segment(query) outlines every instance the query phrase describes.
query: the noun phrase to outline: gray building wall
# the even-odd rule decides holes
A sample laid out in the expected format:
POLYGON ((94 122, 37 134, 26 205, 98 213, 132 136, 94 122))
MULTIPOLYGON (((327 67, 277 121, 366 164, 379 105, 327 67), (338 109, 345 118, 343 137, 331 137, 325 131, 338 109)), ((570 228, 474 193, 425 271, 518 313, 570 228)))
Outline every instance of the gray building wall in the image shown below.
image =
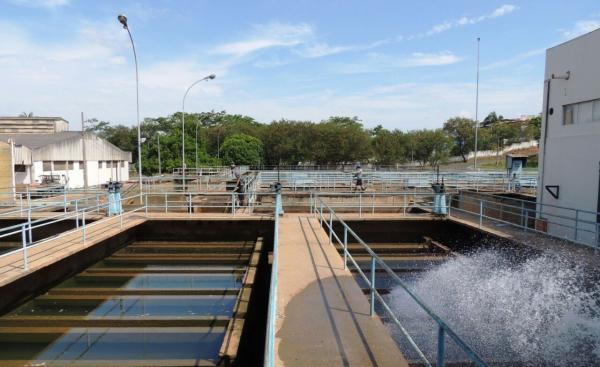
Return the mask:
MULTIPOLYGON (((570 119, 565 112, 571 105, 600 99, 600 29, 547 50, 546 57, 542 135, 540 145, 540 165, 538 199, 539 203, 575 208, 595 212, 599 210, 600 152, 600 120, 578 121, 572 124, 565 124, 565 118, 570 119), (559 186, 559 198, 554 198, 545 188, 549 186, 559 186), (567 71, 571 73, 568 80, 557 78, 566 75, 567 71)), ((577 213, 558 208, 545 207, 541 218, 548 218, 548 231, 554 234, 572 237, 573 229, 566 227, 574 224, 573 220, 557 218, 561 216, 574 218, 576 214, 579 220, 588 223, 580 224, 581 229, 578 234, 578 239, 592 242, 597 241, 596 235, 598 216, 590 213, 577 213)), ((594 105, 600 108, 600 102, 594 105)), ((582 110, 580 118, 585 114, 582 110)), ((594 110, 595 117, 598 111, 594 110)), ((586 104, 587 109, 591 104, 586 104)))

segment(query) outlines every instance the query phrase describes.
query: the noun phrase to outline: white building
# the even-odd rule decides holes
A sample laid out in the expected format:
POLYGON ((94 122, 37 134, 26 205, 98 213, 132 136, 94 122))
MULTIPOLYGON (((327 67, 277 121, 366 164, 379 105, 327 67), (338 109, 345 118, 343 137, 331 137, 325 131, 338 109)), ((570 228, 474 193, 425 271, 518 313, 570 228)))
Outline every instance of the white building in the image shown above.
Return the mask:
POLYGON ((84 134, 80 131, 67 131, 64 127, 65 121, 59 118, 50 124, 43 122, 44 126, 38 127, 34 123, 24 122, 25 128, 21 125, 12 126, 13 120, 0 118, 0 142, 9 143, 12 148, 10 154, 14 169, 14 186, 34 184, 53 183, 64 185, 69 188, 76 188, 100 185, 110 180, 124 181, 129 179, 129 163, 131 159, 131 153, 122 150, 105 140, 91 133, 84 134))
POLYGON ((576 235, 578 241, 597 244, 600 216, 594 214, 600 211, 600 30, 596 30, 547 50, 546 57, 543 118, 540 146, 540 173, 537 199, 539 203, 574 208, 595 213, 578 212, 549 206, 544 208, 542 218, 547 220, 547 229, 551 233, 572 238, 576 235), (577 233, 574 228, 575 218, 578 222, 577 233))

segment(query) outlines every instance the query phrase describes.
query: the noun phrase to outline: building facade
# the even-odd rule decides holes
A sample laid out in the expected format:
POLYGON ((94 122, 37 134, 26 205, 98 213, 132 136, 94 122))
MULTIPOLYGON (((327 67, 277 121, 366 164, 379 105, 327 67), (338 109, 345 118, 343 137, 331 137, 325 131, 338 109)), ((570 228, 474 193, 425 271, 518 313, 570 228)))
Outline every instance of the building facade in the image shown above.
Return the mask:
POLYGON ((580 242, 598 243, 598 232, 600 217, 595 213, 600 211, 600 30, 596 30, 547 50, 545 71, 544 102, 540 148, 538 202, 544 204, 541 220, 547 219, 547 230, 551 233, 572 238, 574 234, 580 242), (575 208, 581 211, 568 210, 553 206, 575 208), (578 225, 575 231, 574 225, 577 220, 578 225))
POLYGON ((13 121, 0 120, 0 130, 8 131, 0 134, 0 141, 11 146, 11 157, 13 164, 13 178, 14 186, 25 185, 59 184, 69 188, 91 187, 103 184, 110 180, 124 181, 129 179, 129 164, 131 160, 131 153, 122 150, 105 140, 92 133, 77 131, 66 131, 63 124, 64 120, 60 119, 53 124, 44 123, 42 127, 29 127, 13 126, 13 121), (44 131, 34 133, 30 131, 44 131))
POLYGON ((38 133, 56 133, 70 130, 67 121, 60 117, 0 117, 0 134, 17 133, 15 134, 38 133))

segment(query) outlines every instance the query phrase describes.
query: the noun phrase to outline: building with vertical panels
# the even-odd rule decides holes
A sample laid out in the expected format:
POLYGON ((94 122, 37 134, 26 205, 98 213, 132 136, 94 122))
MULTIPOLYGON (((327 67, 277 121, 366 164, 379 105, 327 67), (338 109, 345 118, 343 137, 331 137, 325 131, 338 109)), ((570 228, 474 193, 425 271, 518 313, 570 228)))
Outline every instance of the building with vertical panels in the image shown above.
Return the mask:
POLYGON ((129 179, 129 164, 131 160, 131 153, 122 150, 105 140, 92 133, 77 131, 69 131, 63 128, 66 121, 59 119, 55 121, 55 125, 44 123, 42 127, 29 126, 25 127, 14 125, 14 119, 8 120, 0 120, 0 141, 10 145, 12 150, 11 154, 14 168, 14 185, 59 184, 71 188, 100 185, 110 180, 124 181, 129 179))

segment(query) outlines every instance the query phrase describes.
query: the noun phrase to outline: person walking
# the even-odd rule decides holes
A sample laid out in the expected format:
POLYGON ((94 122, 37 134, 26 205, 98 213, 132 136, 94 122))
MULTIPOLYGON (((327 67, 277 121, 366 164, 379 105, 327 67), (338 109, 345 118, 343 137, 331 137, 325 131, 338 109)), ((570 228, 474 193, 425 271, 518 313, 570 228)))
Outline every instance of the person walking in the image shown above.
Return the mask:
POLYGON ((239 206, 243 206, 244 202, 244 189, 243 180, 241 177, 241 173, 239 168, 235 164, 231 164, 230 169, 231 167, 231 172, 236 182, 235 181, 235 186, 234 191, 236 194, 236 205, 239 206))
POLYGON ((354 178, 356 179, 356 183, 354 188, 354 192, 357 192, 359 185, 361 190, 362 191, 364 192, 366 190, 364 186, 363 185, 363 172, 362 168, 360 164, 359 163, 356 167, 356 170, 354 174, 354 178))

